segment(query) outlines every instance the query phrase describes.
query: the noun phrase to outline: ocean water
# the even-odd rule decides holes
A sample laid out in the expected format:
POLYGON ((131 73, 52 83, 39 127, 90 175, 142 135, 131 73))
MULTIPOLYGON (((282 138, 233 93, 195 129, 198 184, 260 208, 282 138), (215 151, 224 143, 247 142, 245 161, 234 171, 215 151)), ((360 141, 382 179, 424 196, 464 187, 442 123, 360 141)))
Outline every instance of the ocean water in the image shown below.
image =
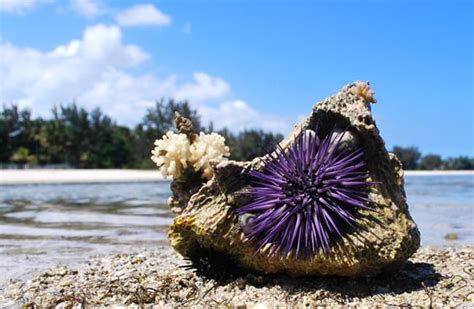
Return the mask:
MULTIPOLYGON (((145 183, 41 185, 0 186, 0 287, 13 279, 24 277, 33 272, 58 264, 70 264, 86 260, 89 256, 136 251, 145 248, 152 249, 167 243, 167 228, 173 219, 166 205, 170 183, 164 181, 145 183)), ((474 245, 474 175, 452 176, 433 176, 405 176, 405 186, 410 212, 417 223, 421 232, 423 245, 444 246, 474 245), (444 236, 449 233, 456 233, 458 240, 446 240, 444 236)))
POLYGON ((444 176, 431 175, 427 176, 405 176, 405 189, 410 212, 418 226, 421 234, 421 239, 422 245, 439 246, 474 245, 474 175, 450 175, 444 176), (448 240, 444 237, 449 233, 455 233, 459 240, 448 240))

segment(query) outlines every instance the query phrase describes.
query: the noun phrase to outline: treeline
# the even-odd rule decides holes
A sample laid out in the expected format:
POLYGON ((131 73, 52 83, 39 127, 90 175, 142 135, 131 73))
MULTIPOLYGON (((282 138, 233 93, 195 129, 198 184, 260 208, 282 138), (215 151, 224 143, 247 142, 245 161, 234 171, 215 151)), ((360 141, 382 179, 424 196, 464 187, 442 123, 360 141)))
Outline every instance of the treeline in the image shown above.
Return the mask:
MULTIPOLYGON (((202 126, 200 118, 196 110, 191 109, 187 102, 177 102, 171 99, 163 100, 157 101, 154 107, 147 110, 140 123, 133 128, 119 125, 102 111, 98 108, 90 111, 73 104, 59 106, 52 109, 52 117, 45 119, 39 117, 33 118, 30 109, 20 109, 17 105, 3 106, 0 116, 0 165, 11 167, 32 166, 60 166, 78 168, 154 168, 153 163, 150 159, 151 151, 155 140, 159 138, 169 130, 174 130, 174 113, 177 111, 192 120, 197 131, 207 131, 212 130, 212 123, 207 129, 202 126)), ((226 142, 231 149, 231 159, 240 160, 248 160, 260 155, 283 139, 282 135, 265 132, 258 130, 248 130, 235 134, 226 129, 219 132, 226 138, 226 142)))
MULTIPOLYGON (((202 126, 200 117, 196 110, 191 109, 187 102, 177 102, 171 99, 166 100, 162 99, 146 111, 140 123, 133 128, 119 125, 98 108, 90 111, 72 104, 52 108, 52 117, 45 119, 39 117, 33 118, 30 109, 20 109, 17 105, 4 106, 0 114, 0 165, 11 167, 32 166, 59 166, 79 168, 154 168, 153 162, 149 158, 155 140, 159 138, 169 130, 174 130, 174 113, 177 111, 194 122, 196 131, 213 131, 212 123, 206 127, 202 126)), ((265 153, 283 139, 283 135, 265 132, 261 130, 247 130, 236 134, 226 129, 217 131, 226 138, 226 142, 231 150, 231 159, 240 160, 250 160, 265 153)), ((422 155, 416 147, 402 147, 396 146, 391 150, 399 157, 405 169, 438 170, 474 170, 474 158, 463 156, 445 159, 435 154, 422 155)))
POLYGON ((470 158, 466 156, 462 156, 444 159, 440 156, 435 154, 422 155, 418 148, 414 147, 406 147, 394 146, 391 152, 395 153, 402 163, 404 169, 411 170, 474 170, 474 158, 470 158))

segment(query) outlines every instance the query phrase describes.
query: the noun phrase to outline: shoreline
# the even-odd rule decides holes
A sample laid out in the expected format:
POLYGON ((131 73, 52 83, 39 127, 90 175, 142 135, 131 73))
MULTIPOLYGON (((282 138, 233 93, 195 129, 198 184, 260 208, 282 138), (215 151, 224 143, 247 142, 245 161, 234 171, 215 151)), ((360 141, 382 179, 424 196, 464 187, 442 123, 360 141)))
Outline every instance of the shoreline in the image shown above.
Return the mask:
POLYGON ((24 169, 22 170, 0 170, 0 185, 15 185, 38 184, 73 184, 96 183, 113 183, 136 182, 153 182, 166 180, 161 175, 158 170, 141 170, 101 169, 24 169))
MULTIPOLYGON (((0 185, 15 185, 38 184, 66 184, 101 183, 147 182, 166 181, 157 170, 97 169, 34 169, 12 170, 0 170, 0 185)), ((458 170, 460 171, 426 171, 411 170, 403 172, 405 176, 453 176, 474 175, 474 171, 458 170)))
POLYGON ((0 307, 14 307, 34 304, 41 307, 67 307, 76 308, 110 306, 149 306, 153 305, 177 307, 190 306, 228 306, 241 308, 287 306, 328 306, 373 307, 378 305, 387 306, 421 306, 426 307, 471 306, 474 301, 473 290, 474 246, 441 248, 433 247, 421 247, 410 260, 396 270, 387 271, 375 277, 352 278, 334 277, 307 277, 293 278, 283 275, 267 275, 248 273, 230 274, 211 277, 204 275, 197 275, 195 271, 185 266, 190 264, 169 247, 164 247, 132 253, 94 257, 85 263, 69 266, 61 266, 37 273, 29 279, 12 283, 0 292, 0 307))
POLYGON ((405 170, 404 173, 405 176, 459 176, 470 175, 474 176, 474 170, 430 170, 432 171, 424 170, 405 170))

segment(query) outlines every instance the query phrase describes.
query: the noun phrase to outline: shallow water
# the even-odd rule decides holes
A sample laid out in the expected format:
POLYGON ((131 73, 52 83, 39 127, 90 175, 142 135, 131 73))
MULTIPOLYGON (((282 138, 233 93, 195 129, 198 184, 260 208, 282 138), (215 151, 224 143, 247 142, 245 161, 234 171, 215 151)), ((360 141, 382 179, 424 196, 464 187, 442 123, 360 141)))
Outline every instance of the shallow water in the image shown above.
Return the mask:
POLYGON ((169 182, 155 182, 151 183, 106 184, 37 185, 0 186, 0 274, 0 286, 9 279, 21 277, 37 269, 43 269, 51 265, 77 262, 94 255, 135 251, 141 248, 152 248, 167 243, 166 229, 173 219, 166 205, 166 201, 169 195, 169 182))
POLYGON ((444 246, 449 245, 474 245, 474 175, 467 175, 457 176, 453 175, 443 176, 405 176, 405 188, 410 212, 420 230, 421 234, 422 245, 444 246), (446 240, 444 237, 449 233, 455 233, 459 240, 446 240))
MULTIPOLYGON (((0 287, 11 279, 22 277, 36 270, 45 268, 54 264, 68 264, 84 260, 93 255, 117 253, 135 251, 145 248, 154 248, 167 242, 166 233, 172 217, 165 204, 169 194, 169 182, 152 182, 150 183, 50 185, 34 185, 0 186, 0 274, 0 287)), ((421 231, 423 245, 474 245, 473 233, 474 209, 474 175, 463 176, 406 176, 406 189, 410 210, 421 231), (448 241, 443 238, 448 233, 456 233, 460 239, 453 241, 448 241)))

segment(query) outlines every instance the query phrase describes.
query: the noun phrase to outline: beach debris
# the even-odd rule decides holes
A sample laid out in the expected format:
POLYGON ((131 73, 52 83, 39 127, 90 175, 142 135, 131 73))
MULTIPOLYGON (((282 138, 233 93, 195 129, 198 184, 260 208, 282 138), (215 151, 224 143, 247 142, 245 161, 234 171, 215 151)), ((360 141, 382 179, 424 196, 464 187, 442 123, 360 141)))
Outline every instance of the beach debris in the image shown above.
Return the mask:
POLYGON ((263 273, 284 273, 292 276, 309 275, 338 275, 355 277, 373 275, 402 264, 419 248, 420 234, 409 213, 404 190, 402 165, 395 155, 387 152, 372 115, 370 102, 374 102, 373 93, 367 83, 357 82, 346 86, 338 93, 316 104, 311 112, 271 153, 247 162, 239 162, 231 160, 207 160, 213 176, 204 182, 202 178, 180 177, 171 184, 180 190, 174 190, 173 200, 180 202, 181 214, 174 219, 169 231, 170 244, 183 256, 193 256, 200 247, 224 253, 235 261, 240 267, 263 273), (180 189, 184 186, 192 188, 192 192, 180 189), (295 188, 285 187, 291 184, 295 188))
POLYGON ((459 238, 457 234, 458 233, 451 232, 453 233, 447 233, 444 237, 445 239, 451 241, 460 239, 459 238))
POLYGON ((192 269, 183 268, 188 262, 167 246, 152 251, 142 250, 136 253, 114 255, 92 258, 86 262, 63 268, 53 268, 44 273, 33 276, 28 280, 20 281, 3 288, 0 293, 0 308, 94 308, 111 307, 116 308, 129 307, 133 308, 164 307, 168 308, 209 307, 253 308, 259 304, 265 304, 267 308, 286 307, 325 307, 376 308, 409 307, 436 308, 472 308, 474 294, 472 288, 474 284, 474 247, 440 248, 423 247, 406 263, 397 270, 381 276, 356 278, 330 277, 320 280, 310 277, 296 279, 285 275, 269 275, 265 276, 242 273, 233 280, 206 279, 192 269))

